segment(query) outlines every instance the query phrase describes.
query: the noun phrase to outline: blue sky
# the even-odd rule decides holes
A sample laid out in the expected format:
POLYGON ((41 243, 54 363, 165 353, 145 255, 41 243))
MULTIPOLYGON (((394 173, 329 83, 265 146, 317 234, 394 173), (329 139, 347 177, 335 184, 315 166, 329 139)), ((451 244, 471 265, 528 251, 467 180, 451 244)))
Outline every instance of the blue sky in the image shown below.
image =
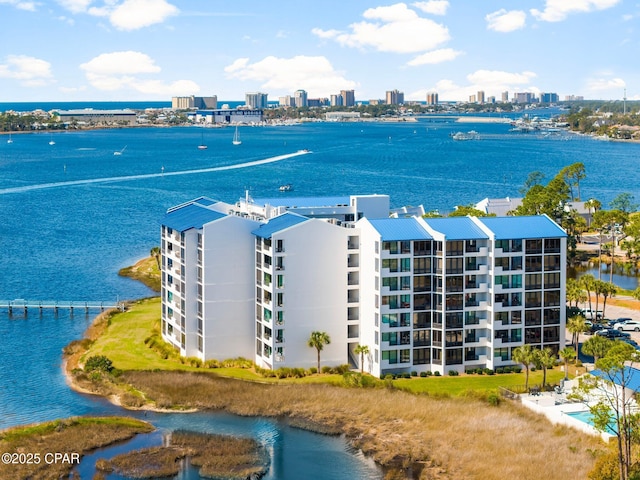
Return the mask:
POLYGON ((480 90, 499 99, 502 92, 556 92, 562 100, 567 95, 581 95, 588 99, 622 99, 626 87, 627 98, 640 100, 640 0, 431 0, 411 2, 344 0, 0 0, 0 102, 49 101, 169 100, 174 95, 217 95, 219 100, 243 100, 245 92, 267 92, 270 101, 304 88, 311 98, 326 97, 345 89, 353 89, 357 100, 383 99, 387 90, 399 89, 407 100, 425 101, 427 92, 438 92, 440 100, 465 100, 480 90))

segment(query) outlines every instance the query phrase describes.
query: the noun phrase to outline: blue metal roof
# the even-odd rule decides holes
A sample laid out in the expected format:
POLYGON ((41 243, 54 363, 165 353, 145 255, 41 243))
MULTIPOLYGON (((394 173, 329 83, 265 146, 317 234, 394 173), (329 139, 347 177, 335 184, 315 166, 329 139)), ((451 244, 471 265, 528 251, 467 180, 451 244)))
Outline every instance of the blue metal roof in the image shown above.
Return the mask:
POLYGON ((350 196, 320 197, 294 197, 282 196, 284 197, 263 198, 253 199, 254 203, 260 205, 282 206, 290 208, 303 207, 331 207, 340 205, 343 206, 350 206, 350 196))
POLYGON ((416 218, 389 218, 387 219, 380 219, 368 220, 371 224, 380 234, 382 241, 394 241, 417 240, 428 240, 433 238, 419 223, 416 218))
POLYGON ((468 217, 449 217, 445 218, 431 218, 425 219, 426 223, 432 228, 438 232, 444 234, 447 240, 463 240, 488 239, 488 235, 468 217))
POLYGON ((194 228, 201 228, 206 224, 224 217, 227 215, 208 209, 201 205, 194 203, 190 203, 186 205, 168 212, 164 216, 161 223, 165 226, 181 232, 194 228))
POLYGON ((598 369, 588 372, 592 375, 606 380, 611 381, 617 385, 624 383, 626 388, 632 389, 635 393, 640 390, 640 370, 628 366, 624 366, 622 375, 619 371, 611 375, 608 374, 598 369))
POLYGON ((288 228, 309 220, 308 218, 294 213, 285 213, 285 214, 272 218, 267 223, 262 225, 251 233, 261 238, 271 238, 274 233, 288 228))
POLYGON ((536 216, 518 216, 496 217, 482 217, 477 219, 488 227, 494 233, 497 240, 510 239, 548 238, 553 237, 566 237, 567 233, 546 215, 540 215, 536 216))
POLYGON ((197 203, 201 205, 208 206, 209 206, 219 202, 217 201, 203 196, 194 200, 193 203, 197 203))

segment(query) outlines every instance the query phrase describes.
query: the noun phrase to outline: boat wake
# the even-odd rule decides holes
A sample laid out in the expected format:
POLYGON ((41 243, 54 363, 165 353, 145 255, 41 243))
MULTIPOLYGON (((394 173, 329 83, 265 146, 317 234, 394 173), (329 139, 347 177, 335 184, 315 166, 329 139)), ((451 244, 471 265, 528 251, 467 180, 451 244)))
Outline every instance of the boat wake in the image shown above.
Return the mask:
POLYGON ((100 183, 119 182, 144 179, 167 176, 187 175, 247 168, 276 162, 295 157, 311 153, 309 150, 300 150, 293 153, 281 155, 264 159, 229 165, 200 169, 171 172, 167 172, 163 167, 161 173, 145 174, 102 178, 57 182, 0 189, 0 194, 20 193, 29 191, 70 186, 95 184, 100 183))

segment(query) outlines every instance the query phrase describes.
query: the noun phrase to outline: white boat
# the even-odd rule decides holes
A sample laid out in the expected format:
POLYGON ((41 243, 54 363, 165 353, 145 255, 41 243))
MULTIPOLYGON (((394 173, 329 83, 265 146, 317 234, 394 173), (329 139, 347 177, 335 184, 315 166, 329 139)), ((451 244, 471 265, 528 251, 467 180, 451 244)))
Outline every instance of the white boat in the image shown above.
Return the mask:
POLYGON ((120 156, 118 155, 122 155, 125 150, 127 146, 125 144, 125 147, 119 151, 114 151, 113 155, 120 156))
POLYGON ((238 127, 236 126, 234 135, 232 143, 234 145, 239 145, 242 143, 240 139, 239 138, 238 127))
POLYGON ((206 144, 204 142, 204 129, 202 132, 202 139, 201 144, 196 147, 200 150, 204 150, 208 148, 206 144))
POLYGON ((293 190, 293 185, 291 184, 284 184, 279 187, 279 191, 282 192, 288 192, 293 190))
POLYGON ((50 139, 51 138, 49 142, 49 145, 55 145, 55 141, 53 139, 52 133, 51 135, 50 139))
POLYGON ((476 131, 472 130, 466 133, 464 132, 457 132, 453 134, 451 134, 452 139, 455 140, 476 140, 480 139, 480 135, 476 131))
POLYGON ((7 141, 8 144, 14 143, 13 142, 11 133, 9 133, 9 137, 7 141))

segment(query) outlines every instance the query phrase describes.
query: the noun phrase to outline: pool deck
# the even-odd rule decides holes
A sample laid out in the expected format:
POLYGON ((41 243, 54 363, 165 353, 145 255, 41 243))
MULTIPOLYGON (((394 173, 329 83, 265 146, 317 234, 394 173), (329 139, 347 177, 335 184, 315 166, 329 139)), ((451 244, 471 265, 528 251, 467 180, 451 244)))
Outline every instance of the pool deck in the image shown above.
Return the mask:
MULTIPOLYGON (((522 405, 534 411, 543 415, 555 424, 564 425, 574 428, 590 435, 599 436, 605 441, 608 441, 615 436, 599 431, 592 426, 569 415, 567 413, 581 412, 585 412, 589 409, 584 403, 567 401, 566 393, 546 392, 541 392, 537 394, 521 394, 520 398, 522 405)), ((565 392, 571 390, 573 382, 569 381, 565 385, 565 392)))

